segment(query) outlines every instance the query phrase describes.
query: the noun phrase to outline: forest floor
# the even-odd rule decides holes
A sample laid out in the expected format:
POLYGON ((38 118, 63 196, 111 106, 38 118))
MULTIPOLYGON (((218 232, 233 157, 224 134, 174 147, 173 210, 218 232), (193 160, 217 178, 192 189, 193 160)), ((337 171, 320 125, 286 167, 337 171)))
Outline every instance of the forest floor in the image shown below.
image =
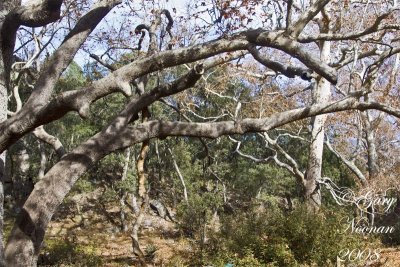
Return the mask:
POLYGON ((383 248, 381 252, 381 258, 379 262, 380 263, 374 266, 378 266, 391 267, 400 266, 400 248, 383 248))
MULTIPOLYGON (((132 242, 130 236, 130 232, 122 232, 120 223, 110 222, 110 217, 119 218, 119 212, 111 209, 106 211, 108 215, 90 212, 90 216, 84 215, 78 215, 54 220, 51 224, 45 241, 51 245, 44 248, 44 254, 49 254, 54 249, 53 242, 58 242, 61 240, 79 246, 79 251, 88 255, 82 257, 93 256, 101 258, 101 266, 106 266, 110 267, 119 266, 136 266, 138 263, 132 252, 132 242)), ((150 214, 145 216, 142 226, 141 234, 139 237, 141 248, 151 266, 171 266, 167 263, 176 262, 173 266, 179 266, 180 259, 186 259, 190 254, 192 247, 188 239, 181 237, 174 223, 165 220, 155 215, 150 214)))

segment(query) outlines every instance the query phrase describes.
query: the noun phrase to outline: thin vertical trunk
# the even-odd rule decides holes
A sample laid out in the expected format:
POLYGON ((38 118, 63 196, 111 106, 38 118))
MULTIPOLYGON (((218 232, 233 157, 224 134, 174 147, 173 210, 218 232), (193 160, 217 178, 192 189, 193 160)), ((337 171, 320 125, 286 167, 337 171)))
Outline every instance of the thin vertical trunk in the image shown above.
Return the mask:
POLYGON ((368 159, 368 166, 369 180, 371 181, 375 179, 377 177, 379 170, 377 160, 378 162, 378 157, 376 147, 375 129, 371 126, 372 121, 371 116, 369 111, 365 111, 363 115, 364 115, 365 126, 366 138, 367 147, 368 159))
MULTIPOLYGON (((3 232, 3 228, 4 212, 3 208, 4 200, 4 190, 5 170, 6 152, 0 154, 0 267, 5 266, 4 255, 3 232)), ((2 59, 0 57, 0 122, 6 120, 7 116, 7 89, 5 84, 4 75, 4 67, 2 59)))
MULTIPOLYGON (((145 162, 149 149, 149 141, 144 141, 142 145, 137 162, 138 184, 138 195, 141 203, 139 212, 137 215, 136 219, 133 224, 131 237, 132 239, 132 245, 134 254, 138 257, 141 267, 146 267, 147 265, 142 250, 140 249, 139 238, 138 237, 143 220, 148 208, 148 194, 146 189, 147 179, 147 175, 144 166, 145 162)), ((147 108, 142 111, 142 118, 144 122, 148 119, 149 115, 147 108)))
MULTIPOLYGON (((120 213, 121 227, 123 232, 127 232, 128 230, 128 226, 126 222, 125 209, 125 201, 128 195, 128 194, 125 189, 122 189, 122 192, 120 192, 120 213)), ((130 148, 127 148, 125 151, 125 160, 123 168, 123 173, 121 178, 122 182, 126 180, 129 168, 130 157, 131 153, 130 148)))
POLYGON ((13 189, 16 206, 18 209, 22 207, 26 199, 30 192, 30 182, 28 177, 30 165, 30 157, 26 148, 27 144, 23 141, 20 142, 20 149, 16 153, 15 157, 16 165, 15 163, 17 169, 12 178, 13 182, 13 189))
MULTIPOLYGON (((137 162, 138 186, 138 196, 141 202, 141 207, 132 228, 132 235, 131 233, 133 252, 138 256, 140 263, 141 267, 146 267, 147 265, 139 244, 138 234, 145 214, 147 211, 149 203, 149 198, 148 193, 146 189, 147 179, 147 175, 144 167, 146 158, 149 150, 150 142, 151 141, 147 140, 142 143, 142 145, 137 162)), ((157 37, 155 33, 157 29, 161 22, 160 14, 158 14, 155 19, 152 23, 150 29, 148 30, 150 41, 148 50, 147 55, 150 56, 156 52, 157 48, 157 37)), ((138 80, 137 86, 138 92, 140 95, 144 93, 149 78, 145 76, 138 80)), ((141 111, 142 115, 142 122, 146 121, 150 118, 151 114, 149 109, 150 108, 146 107, 141 111)))
POLYGON ((184 178, 181 172, 171 149, 169 147, 168 149, 171 155, 174 167, 176 171, 181 182, 183 188, 183 192, 184 198, 186 203, 188 203, 188 196, 187 189, 184 178))
POLYGON ((149 142, 147 141, 142 143, 142 145, 139 157, 137 163, 137 169, 139 182, 138 185, 138 192, 139 198, 143 199, 144 198, 146 194, 146 190, 147 178, 144 166, 146 158, 149 148, 149 142))
MULTIPOLYGON (((312 119, 312 132, 308 164, 305 179, 305 200, 307 205, 310 210, 315 212, 318 211, 321 205, 321 192, 317 181, 321 178, 322 163, 325 129, 325 123, 327 116, 326 114, 317 116, 312 119)), ((314 90, 313 101, 318 104, 327 103, 330 97, 330 83, 325 79, 322 76, 317 82, 314 90)), ((331 45, 329 41, 325 41, 320 43, 320 57, 322 62, 329 63, 330 57, 331 45)), ((324 19, 322 23, 324 23, 323 28, 326 28, 322 31, 328 31, 329 21, 324 19)))
MULTIPOLYGON (((142 144, 136 164, 138 179, 138 195, 140 203, 140 208, 132 227, 132 235, 131 233, 133 252, 138 257, 141 267, 145 267, 147 266, 144 255, 140 247, 139 238, 139 234, 142 223, 144 216, 147 212, 149 199, 148 194, 146 189, 147 179, 147 175, 145 169, 145 163, 149 149, 150 141, 146 139, 142 144)), ((141 78, 138 83, 138 88, 139 94, 143 94, 145 90, 147 83, 147 77, 141 78)), ((150 112, 147 106, 142 111, 142 122, 147 121, 150 117, 150 112)))
POLYGON ((147 267, 147 266, 144 254, 140 248, 139 240, 139 236, 140 228, 142 224, 144 217, 144 216, 147 212, 148 206, 148 198, 146 195, 145 197, 142 201, 140 209, 135 221, 134 220, 131 237, 132 241, 132 246, 134 254, 138 257, 140 265, 140 267, 147 267))
POLYGON ((128 193, 124 190, 124 191, 120 197, 120 212, 121 228, 122 232, 127 232, 128 230, 128 226, 126 222, 125 207, 125 201, 127 197, 128 193))
MULTIPOLYGON (((372 125, 373 122, 371 116, 370 111, 366 110, 368 111, 363 112, 362 115, 364 122, 365 137, 367 145, 367 150, 368 160, 367 164, 369 176, 369 182, 377 179, 379 171, 378 162, 378 156, 376 146, 375 129, 372 125)), ((374 225, 375 217, 375 210, 373 206, 367 208, 367 217, 370 224, 372 226, 374 225)), ((368 103, 369 97, 366 95, 365 99, 368 103)))
POLYGON ((41 160, 40 161, 40 168, 38 174, 38 178, 40 179, 44 177, 46 169, 47 162, 47 158, 45 149, 44 145, 40 142, 39 141, 40 156, 41 160))
MULTIPOLYGON (((129 196, 131 199, 131 203, 133 211, 136 215, 139 214, 140 210, 139 204, 138 203, 137 196, 134 192, 133 194, 129 194, 129 196)), ((138 158, 136 156, 136 153, 133 153, 132 158, 134 159, 138 158)), ((135 152, 135 150, 132 151, 135 152)))

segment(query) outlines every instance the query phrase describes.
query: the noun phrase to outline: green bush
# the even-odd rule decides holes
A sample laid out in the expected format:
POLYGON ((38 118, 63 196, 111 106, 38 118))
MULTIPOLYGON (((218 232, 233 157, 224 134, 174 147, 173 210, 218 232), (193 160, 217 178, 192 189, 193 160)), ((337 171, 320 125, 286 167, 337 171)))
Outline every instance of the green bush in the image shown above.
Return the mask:
POLYGON ((187 258, 183 258, 183 257, 179 255, 175 255, 166 266, 169 267, 186 267, 190 266, 185 262, 187 262, 187 258))
POLYGON ((396 221, 394 222, 390 220, 389 221, 385 221, 381 224, 384 225, 394 227, 394 232, 392 233, 384 234, 380 235, 383 244, 390 246, 399 246, 400 244, 400 221, 396 221))
POLYGON ((150 260, 150 261, 154 260, 156 253, 158 249, 154 244, 149 244, 145 247, 144 252, 146 259, 150 260))
POLYGON ((240 266, 241 261, 255 261, 247 266, 280 266, 293 267, 314 265, 321 266, 333 266, 341 249, 363 248, 364 241, 360 235, 342 234, 346 226, 340 219, 346 215, 337 210, 333 211, 328 210, 317 214, 309 213, 305 207, 300 206, 292 212, 287 214, 277 211, 261 214, 252 213, 233 216, 224 218, 221 232, 215 235, 209 246, 208 260, 213 264, 223 266, 221 262, 233 262, 235 267, 240 266))
MULTIPOLYGON (((218 267, 263 267, 267 265, 263 264, 257 259, 254 256, 249 250, 247 254, 242 257, 237 257, 237 255, 233 254, 231 254, 219 255, 219 257, 214 259, 211 263, 210 261, 211 266, 218 267)), ((268 265, 268 267, 274 267, 274 265, 268 265)))
POLYGON ((187 236, 199 239, 206 224, 211 219, 213 212, 219 208, 221 204, 221 198, 212 193, 207 192, 201 195, 197 194, 192 194, 188 202, 189 203, 183 202, 178 206, 177 213, 177 218, 179 223, 179 227, 182 233, 187 236))

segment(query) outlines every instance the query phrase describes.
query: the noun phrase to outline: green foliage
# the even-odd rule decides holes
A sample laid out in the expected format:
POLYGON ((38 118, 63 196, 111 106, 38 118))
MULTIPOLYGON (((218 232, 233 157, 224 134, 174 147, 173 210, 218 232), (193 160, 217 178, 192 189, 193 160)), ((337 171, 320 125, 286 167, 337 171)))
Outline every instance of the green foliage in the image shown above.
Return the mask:
POLYGON ((115 203, 118 199, 118 195, 116 191, 111 188, 107 188, 104 192, 100 197, 100 199, 99 199, 101 203, 109 203, 114 201, 115 203))
POLYGON ((341 233, 345 226, 341 221, 342 216, 341 212, 328 210, 320 214, 309 213, 306 208, 301 206, 288 214, 283 213, 277 210, 263 214, 259 213, 245 213, 235 216, 229 216, 224 218, 221 232, 211 241, 209 255, 212 263, 219 263, 222 257, 224 262, 232 261, 238 264, 238 259, 245 262, 251 260, 255 262, 253 266, 280 266, 297 267, 303 265, 332 266, 340 250, 344 248, 353 249, 363 245, 363 241, 360 236, 341 233))
POLYGON ((145 248, 144 250, 144 254, 146 258, 147 259, 151 261, 155 258, 156 253, 158 249, 154 244, 148 244, 145 248))
POLYGON ((137 179, 133 160, 130 160, 128 170, 124 179, 122 179, 123 173, 123 168, 126 161, 124 154, 125 153, 117 152, 109 155, 104 158, 97 164, 96 169, 92 171, 91 175, 100 181, 107 185, 105 193, 101 197, 101 201, 110 202, 119 200, 119 195, 125 192, 130 193, 134 193, 136 188, 137 179))
POLYGON ((39 258, 38 266, 83 266, 90 267, 103 266, 101 257, 97 256, 95 252, 95 248, 92 246, 80 246, 73 243, 69 241, 60 242, 60 240, 50 240, 52 241, 47 241, 46 246, 39 258))
POLYGON ((62 91, 75 90, 80 88, 78 87, 83 87, 87 82, 87 80, 82 69, 76 62, 72 62, 66 70, 58 82, 55 89, 57 92, 62 91))
POLYGON ((375 222, 375 225, 389 226, 394 227, 394 232, 392 233, 385 234, 379 235, 382 241, 382 243, 388 246, 399 246, 400 244, 400 224, 398 212, 397 213, 396 208, 394 211, 381 217, 380 219, 379 216, 375 222))
POLYGON ((211 262, 212 266, 219 267, 246 267, 250 266, 252 267, 256 267, 275 266, 273 265, 266 265, 262 263, 257 259, 254 256, 249 250, 243 257, 238 258, 236 254, 230 253, 222 254, 211 262))
POLYGON ((182 257, 178 255, 172 258, 166 266, 169 267, 186 267, 190 266, 186 263, 187 261, 187 259, 182 257))
POLYGON ((83 175, 75 184, 73 190, 73 192, 80 193, 86 193, 91 192, 95 189, 93 183, 91 183, 88 179, 87 175, 83 175))
POLYGON ((76 62, 72 62, 67 69, 64 75, 65 80, 71 85, 76 86, 82 86, 85 84, 86 80, 82 69, 76 62))
MULTIPOLYGON (((324 149, 323 159, 323 163, 322 176, 328 177, 338 185, 341 187, 355 188, 356 184, 356 178, 349 170, 332 152, 327 149, 324 149)), ((322 192, 322 197, 324 205, 332 208, 337 206, 337 204, 331 195, 328 191, 323 189, 322 192)))
POLYGON ((221 206, 222 202, 220 198, 214 194, 207 192, 201 195, 197 194, 193 194, 189 199, 188 203, 182 202, 178 207, 176 216, 179 222, 179 227, 182 232, 183 233, 188 236, 195 237, 196 239, 200 239, 206 223, 209 222, 212 216, 213 212, 221 206))

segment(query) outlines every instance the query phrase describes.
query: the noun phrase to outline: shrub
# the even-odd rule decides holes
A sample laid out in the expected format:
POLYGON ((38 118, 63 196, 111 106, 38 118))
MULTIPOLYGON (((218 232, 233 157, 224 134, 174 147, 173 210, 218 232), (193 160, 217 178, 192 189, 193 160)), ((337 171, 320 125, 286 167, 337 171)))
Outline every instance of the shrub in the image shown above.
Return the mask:
POLYGON ((221 233, 217 234, 208 247, 209 251, 209 259, 217 266, 222 262, 234 262, 235 266, 240 266, 240 261, 254 261, 251 266, 279 266, 296 267, 304 265, 331 266, 335 263, 340 250, 345 249, 361 248, 364 241, 360 235, 342 234, 346 226, 340 220, 346 215, 337 210, 333 211, 327 210, 317 214, 309 213, 305 207, 300 206, 292 212, 287 214, 277 211, 262 214, 253 213, 224 217, 221 233))
MULTIPOLYGON (((252 251, 247 251, 245 256, 240 257, 234 253, 225 251, 219 254, 211 260, 207 261, 207 266, 220 267, 262 267, 266 266, 266 265, 261 263, 258 259, 257 260, 251 252, 252 251)), ((274 267, 274 265, 267 265, 269 267, 274 267)))
POLYGON ((400 223, 399 221, 395 222, 389 221, 384 222, 386 223, 385 225, 394 227, 394 232, 392 233, 379 235, 381 236, 382 243, 389 246, 399 246, 400 244, 400 223))
POLYGON ((145 247, 144 251, 145 257, 150 261, 154 260, 156 253, 158 249, 154 244, 149 244, 145 247))
POLYGON ((207 222, 211 219, 213 212, 219 208, 221 204, 220 198, 211 193, 208 192, 201 195, 193 194, 189 199, 188 203, 183 202, 178 206, 177 213, 177 218, 179 222, 179 227, 182 233, 187 236, 192 237, 196 239, 200 239, 205 226, 207 222))

